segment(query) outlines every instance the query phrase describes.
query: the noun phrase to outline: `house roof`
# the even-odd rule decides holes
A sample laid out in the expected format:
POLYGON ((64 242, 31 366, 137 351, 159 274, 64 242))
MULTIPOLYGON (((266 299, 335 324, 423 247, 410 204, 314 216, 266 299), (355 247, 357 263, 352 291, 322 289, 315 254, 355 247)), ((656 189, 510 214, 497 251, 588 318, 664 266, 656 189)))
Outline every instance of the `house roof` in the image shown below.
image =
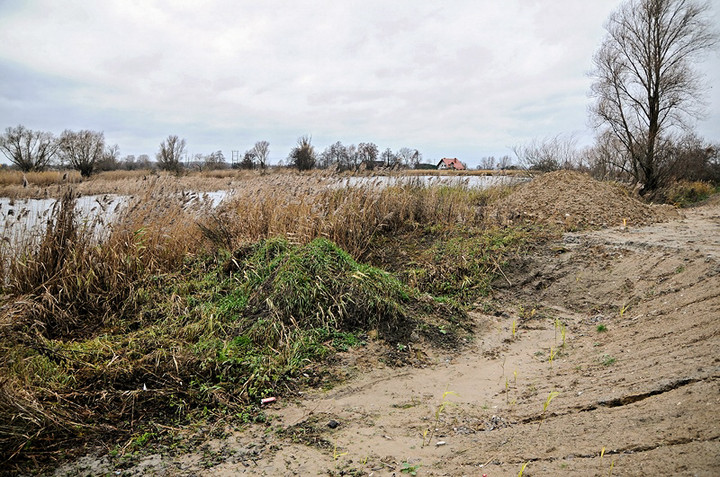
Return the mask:
POLYGON ((445 167, 457 170, 464 170, 465 166, 456 158, 443 158, 438 164, 439 167, 441 163, 444 163, 445 167))

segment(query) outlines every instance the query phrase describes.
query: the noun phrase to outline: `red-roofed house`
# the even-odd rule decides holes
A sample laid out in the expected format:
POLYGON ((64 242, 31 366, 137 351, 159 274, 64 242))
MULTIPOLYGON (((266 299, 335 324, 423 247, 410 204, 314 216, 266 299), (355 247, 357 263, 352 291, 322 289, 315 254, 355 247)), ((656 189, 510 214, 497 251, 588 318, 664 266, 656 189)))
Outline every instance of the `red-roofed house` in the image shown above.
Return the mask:
POLYGON ((444 158, 440 160, 437 166, 437 169, 442 170, 466 170, 465 165, 456 158, 444 158))

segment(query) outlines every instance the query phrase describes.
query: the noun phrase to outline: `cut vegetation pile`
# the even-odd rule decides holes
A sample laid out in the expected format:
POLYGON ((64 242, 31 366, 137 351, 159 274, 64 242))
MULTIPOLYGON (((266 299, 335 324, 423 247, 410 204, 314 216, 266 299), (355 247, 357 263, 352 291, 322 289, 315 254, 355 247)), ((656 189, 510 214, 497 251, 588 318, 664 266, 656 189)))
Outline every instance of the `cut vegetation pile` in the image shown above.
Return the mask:
POLYGON ((558 171, 538 176, 533 180, 520 186, 511 194, 497 203, 492 214, 503 222, 513 223, 527 221, 561 226, 567 230, 572 230, 623 225, 625 219, 627 226, 638 226, 665 221, 676 215, 672 207, 647 205, 630 196, 628 192, 619 185, 597 181, 585 174, 573 171, 558 171))

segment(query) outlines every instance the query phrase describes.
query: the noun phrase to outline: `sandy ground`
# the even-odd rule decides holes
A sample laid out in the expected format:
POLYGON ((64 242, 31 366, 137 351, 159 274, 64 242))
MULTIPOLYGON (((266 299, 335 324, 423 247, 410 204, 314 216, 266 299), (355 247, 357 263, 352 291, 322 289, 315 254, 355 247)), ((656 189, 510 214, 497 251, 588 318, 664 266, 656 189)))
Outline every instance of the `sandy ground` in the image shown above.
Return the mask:
POLYGON ((111 472, 127 475, 356 475, 515 476, 525 467, 522 475, 686 475, 711 476, 720 474, 720 200, 712 204, 684 211, 680 218, 662 224, 570 234, 535 255, 513 264, 506 273, 508 279, 496 282, 495 309, 472 313, 478 325, 475 340, 460 353, 433 351, 417 343, 409 346, 424 365, 397 368, 386 366, 376 353, 378 342, 340 357, 351 379, 327 391, 310 391, 292 402, 277 401, 267 409, 273 420, 205 441, 189 454, 148 456, 129 469, 115 470, 105 458, 90 457, 59 469, 56 475, 111 472))

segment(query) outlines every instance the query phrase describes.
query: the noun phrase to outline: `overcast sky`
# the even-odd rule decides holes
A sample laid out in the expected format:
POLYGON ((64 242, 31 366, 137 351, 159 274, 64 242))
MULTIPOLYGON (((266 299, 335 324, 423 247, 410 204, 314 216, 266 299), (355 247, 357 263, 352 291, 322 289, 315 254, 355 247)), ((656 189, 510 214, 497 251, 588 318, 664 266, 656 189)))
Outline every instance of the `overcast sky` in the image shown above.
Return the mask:
MULTIPOLYGON (((222 150, 229 161, 232 150, 246 151, 258 140, 269 140, 271 163, 285 158, 298 137, 309 133, 317 150, 339 140, 345 143, 371 142, 396 150, 405 146, 419 149, 428 161, 455 156, 473 166, 484 156, 511 154, 510 146, 559 133, 576 134, 582 144, 591 142, 592 134, 587 121, 592 56, 604 36, 603 23, 621 0, 472 0, 464 1, 330 0, 324 1, 36 0, 0 0, 0 129, 19 124, 57 134, 66 128, 104 131, 107 143, 118 143, 122 155, 146 153, 154 157, 160 142, 171 133, 186 138, 190 154, 222 150)), ((708 117, 697 125, 701 136, 720 141, 720 91, 717 86, 707 91, 708 117)), ((708 84, 720 85, 720 55, 712 52, 703 66, 708 84)), ((715 24, 720 24, 720 8, 715 4, 715 24)))

